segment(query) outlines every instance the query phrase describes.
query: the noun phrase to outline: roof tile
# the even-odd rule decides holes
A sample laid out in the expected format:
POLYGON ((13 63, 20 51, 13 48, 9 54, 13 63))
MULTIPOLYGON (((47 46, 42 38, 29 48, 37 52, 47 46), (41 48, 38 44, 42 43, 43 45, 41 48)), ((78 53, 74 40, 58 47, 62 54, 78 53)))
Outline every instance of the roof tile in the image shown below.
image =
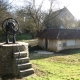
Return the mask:
POLYGON ((80 39, 80 30, 74 29, 46 29, 42 31, 38 36, 40 38, 53 39, 80 39))

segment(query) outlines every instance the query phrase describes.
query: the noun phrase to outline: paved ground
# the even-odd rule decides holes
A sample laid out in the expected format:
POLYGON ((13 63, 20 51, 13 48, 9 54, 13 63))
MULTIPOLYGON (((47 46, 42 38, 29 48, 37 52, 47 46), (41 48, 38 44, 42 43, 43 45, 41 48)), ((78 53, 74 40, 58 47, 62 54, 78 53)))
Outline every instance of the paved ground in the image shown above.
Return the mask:
POLYGON ((54 54, 54 52, 51 52, 43 50, 34 51, 37 53, 40 54, 54 54))

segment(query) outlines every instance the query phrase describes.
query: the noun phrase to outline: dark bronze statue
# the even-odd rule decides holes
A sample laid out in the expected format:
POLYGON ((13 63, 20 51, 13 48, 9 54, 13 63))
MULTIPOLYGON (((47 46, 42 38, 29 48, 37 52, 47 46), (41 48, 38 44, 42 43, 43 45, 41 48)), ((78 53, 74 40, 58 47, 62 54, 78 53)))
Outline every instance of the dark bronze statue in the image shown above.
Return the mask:
POLYGON ((19 25, 17 21, 15 19, 11 18, 8 18, 4 20, 2 24, 2 28, 6 35, 6 44, 10 43, 9 42, 9 35, 12 35, 13 37, 13 43, 17 42, 16 41, 16 34, 19 30, 19 25))

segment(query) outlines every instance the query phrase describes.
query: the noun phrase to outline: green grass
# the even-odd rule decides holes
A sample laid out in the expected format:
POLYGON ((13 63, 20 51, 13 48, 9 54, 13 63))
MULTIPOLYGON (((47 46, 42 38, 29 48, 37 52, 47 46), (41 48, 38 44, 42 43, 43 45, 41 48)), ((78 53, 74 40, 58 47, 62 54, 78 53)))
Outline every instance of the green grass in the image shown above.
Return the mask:
POLYGON ((17 35, 16 38, 18 40, 25 40, 32 39, 31 35, 27 34, 20 34, 22 35, 17 35))
POLYGON ((80 80, 80 50, 79 49, 77 50, 68 50, 60 53, 56 53, 52 55, 47 55, 43 54, 45 55, 35 53, 31 54, 30 55, 31 60, 30 60, 33 65, 33 67, 35 71, 36 76, 32 77, 28 77, 28 80, 80 80))
MULTIPOLYGON (((16 35, 16 40, 19 41, 23 41, 27 40, 32 39, 31 35, 27 34, 22 34, 20 35, 16 35)), ((3 36, 0 36, 0 42, 4 42, 6 38, 4 34, 3 36)), ((13 38, 11 34, 9 37, 9 38, 11 42, 13 38)))

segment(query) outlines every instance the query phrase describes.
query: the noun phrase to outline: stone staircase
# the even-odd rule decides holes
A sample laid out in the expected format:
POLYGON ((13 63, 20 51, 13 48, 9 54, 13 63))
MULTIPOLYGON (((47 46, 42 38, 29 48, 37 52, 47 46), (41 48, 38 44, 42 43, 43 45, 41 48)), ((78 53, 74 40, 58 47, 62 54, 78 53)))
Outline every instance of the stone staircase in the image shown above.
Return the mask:
POLYGON ((34 74, 34 69, 32 68, 32 64, 30 62, 29 56, 28 58, 27 55, 26 51, 21 51, 23 52, 16 52, 15 51, 14 56, 16 60, 17 65, 19 72, 19 76, 20 78, 28 76, 34 74))

